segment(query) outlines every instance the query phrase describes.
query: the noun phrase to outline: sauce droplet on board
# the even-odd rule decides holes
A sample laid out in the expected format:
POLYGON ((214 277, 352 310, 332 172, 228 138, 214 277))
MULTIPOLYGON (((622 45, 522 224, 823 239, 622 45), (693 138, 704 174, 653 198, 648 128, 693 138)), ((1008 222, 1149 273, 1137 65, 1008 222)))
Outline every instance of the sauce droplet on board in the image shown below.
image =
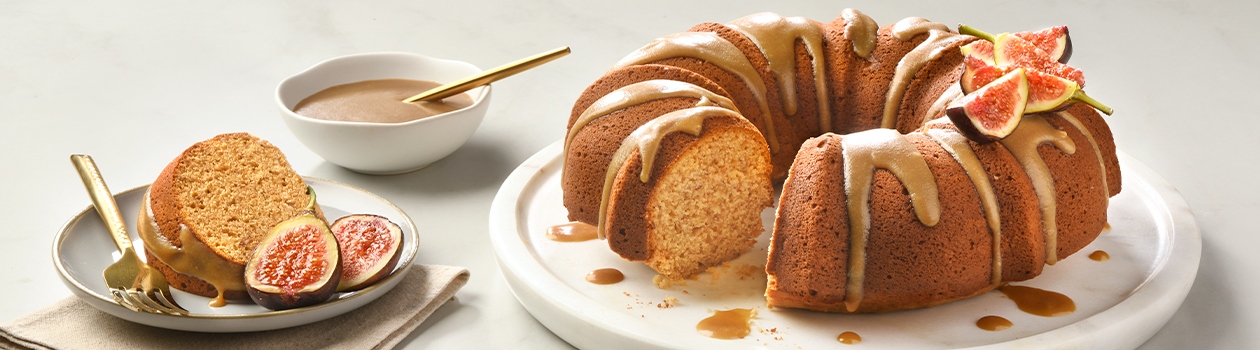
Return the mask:
POLYGON ((1035 315, 1047 317, 1054 317, 1067 315, 1075 312, 1075 305, 1071 298, 1059 293, 1026 286, 1021 286, 1007 285, 997 289, 1013 301, 1014 301, 1019 309, 1028 313, 1035 315))
POLYGON ((591 240, 597 238, 596 226, 580 222, 571 222, 564 224, 549 226, 546 232, 546 237, 551 240, 561 242, 578 242, 591 240))
POLYGON ((1110 258, 1109 254, 1104 251, 1101 250, 1097 250, 1090 254, 1089 258, 1095 261, 1106 261, 1110 258))
POLYGON ((1109 222, 1106 222, 1104 226, 1104 231, 1111 230, 1111 226, 1109 222))
POLYGON ((838 341, 844 344, 856 344, 860 343, 862 339, 856 332, 847 331, 840 334, 837 338, 838 341))
POLYGON ((751 309, 746 309, 738 308, 736 309, 715 311, 713 315, 700 321, 696 326, 696 330, 701 334, 712 338, 721 339, 741 339, 751 333, 750 319, 755 316, 755 312, 751 309))
POLYGON ((618 283, 624 279, 624 274, 618 270, 613 268, 601 268, 593 271, 587 274, 585 278, 588 282, 601 285, 618 283))
POLYGON ((991 315, 980 318, 975 324, 980 328, 989 331, 1000 331, 1008 329, 1013 325, 1011 321, 999 316, 991 315))

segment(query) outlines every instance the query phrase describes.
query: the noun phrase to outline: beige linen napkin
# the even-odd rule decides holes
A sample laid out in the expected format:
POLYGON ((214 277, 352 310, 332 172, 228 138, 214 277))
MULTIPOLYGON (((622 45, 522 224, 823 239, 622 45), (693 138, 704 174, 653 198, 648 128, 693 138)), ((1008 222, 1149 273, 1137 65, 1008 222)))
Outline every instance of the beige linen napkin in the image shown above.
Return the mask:
POLYGON ((469 278, 469 272, 461 267, 430 265, 414 265, 402 281, 393 290, 361 308, 330 319, 302 326, 263 332, 225 334, 188 332, 157 328, 130 322, 102 312, 73 296, 11 322, 0 327, 0 348, 27 349, 273 349, 390 349, 418 326, 441 305, 450 300, 469 278))

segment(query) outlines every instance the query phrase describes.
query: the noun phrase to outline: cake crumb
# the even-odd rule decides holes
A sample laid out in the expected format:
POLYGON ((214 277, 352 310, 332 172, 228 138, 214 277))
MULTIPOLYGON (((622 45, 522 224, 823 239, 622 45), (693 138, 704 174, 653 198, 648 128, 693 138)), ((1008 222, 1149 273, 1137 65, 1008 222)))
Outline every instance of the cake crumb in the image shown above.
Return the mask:
POLYGON ((679 300, 672 296, 666 296, 662 302, 662 303, 657 304, 657 307, 661 309, 673 307, 679 303, 679 300))
POLYGON ((736 268, 736 275, 738 275, 740 280, 746 280, 755 276, 759 272, 764 271, 764 267, 758 265, 746 264, 742 264, 736 268))
POLYGON ((653 284, 659 289, 668 289, 674 286, 681 286, 686 285, 686 279, 672 279, 663 275, 659 274, 653 277, 653 284))

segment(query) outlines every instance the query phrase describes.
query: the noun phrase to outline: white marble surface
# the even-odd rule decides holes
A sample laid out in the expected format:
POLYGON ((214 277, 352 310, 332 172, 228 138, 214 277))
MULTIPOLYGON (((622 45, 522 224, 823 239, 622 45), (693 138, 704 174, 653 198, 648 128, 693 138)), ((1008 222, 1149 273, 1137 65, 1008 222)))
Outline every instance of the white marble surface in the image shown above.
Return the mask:
POLYGON ((444 306, 403 343, 405 348, 553 348, 566 345, 534 320, 512 297, 498 271, 487 238, 488 207, 500 183, 517 164, 561 136, 571 104, 583 88, 623 55, 654 38, 706 21, 724 22, 755 12, 770 11, 828 21, 846 7, 859 8, 884 24, 911 15, 998 31, 1034 29, 1059 23, 1071 26, 1076 50, 1071 63, 1088 73, 1090 94, 1118 109, 1109 119, 1120 148, 1159 173, 1180 190, 1195 213, 1203 236, 1203 256, 1197 281, 1179 312, 1143 348, 1260 348, 1260 300, 1253 297, 1259 289, 1260 241, 1250 220, 1260 209, 1253 178, 1260 165, 1255 96, 1260 95, 1260 48, 1254 45, 1260 3, 1249 1, 927 1, 917 2, 815 1, 771 4, 751 1, 689 2, 648 0, 628 2, 557 1, 430 2, 422 1, 328 2, 170 2, 164 1, 76 2, 9 0, 0 2, 0 191, 0 216, 9 227, 0 236, 0 322, 11 320, 71 295, 58 280, 50 262, 51 239, 64 222, 90 203, 67 158, 70 153, 92 153, 115 192, 148 183, 175 154, 190 144, 221 132, 248 131, 272 141, 284 150, 299 173, 358 185, 395 202, 412 216, 421 232, 419 263, 467 266, 474 275, 455 303, 444 306), (302 146, 285 128, 272 105, 273 88, 283 78, 329 57, 369 51, 407 51, 469 61, 484 68, 564 45, 573 47, 573 55, 496 84, 490 113, 472 140, 456 153, 419 172, 394 176, 361 176, 325 162, 302 146))

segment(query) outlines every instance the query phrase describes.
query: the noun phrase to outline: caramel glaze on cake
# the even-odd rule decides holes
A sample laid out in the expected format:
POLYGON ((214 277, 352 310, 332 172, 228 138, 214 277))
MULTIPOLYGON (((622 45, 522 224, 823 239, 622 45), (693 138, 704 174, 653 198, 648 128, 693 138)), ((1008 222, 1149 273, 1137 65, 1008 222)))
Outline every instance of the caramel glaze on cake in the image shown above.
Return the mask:
POLYGON ((742 254, 760 231, 759 207, 769 206, 764 188, 785 177, 766 263, 768 305, 836 312, 879 312, 931 306, 980 294, 1010 281, 1026 280, 1091 242, 1104 229, 1108 198, 1120 191, 1120 175, 1110 130, 1096 111, 1080 103, 1062 112, 1028 115, 1013 134, 1000 142, 979 145, 964 138, 942 113, 946 105, 962 95, 957 82, 962 71, 960 46, 978 39, 956 33, 943 24, 912 17, 882 28, 860 11, 846 9, 831 24, 767 13, 750 15, 727 24, 703 23, 686 32, 663 37, 630 54, 585 91, 574 106, 565 140, 564 201, 571 220, 595 224, 614 252, 629 260, 643 261, 670 278, 688 277, 742 254), (743 161, 732 170, 700 167, 706 162, 720 165, 748 155, 713 155, 710 151, 752 142, 717 125, 733 124, 728 115, 741 115, 764 136, 769 171, 743 161), (717 119, 679 136, 653 125, 681 114, 717 119), (645 132, 661 140, 659 151, 616 152, 631 148, 645 132), (689 189, 676 186, 685 171, 700 173, 689 189), (685 215, 685 221, 660 213, 662 207, 685 215), (739 232, 723 235, 704 233, 717 230, 739 232), (652 172, 641 173, 641 164, 651 164, 652 172), (687 157, 687 167, 671 164, 687 157))
MULTIPOLYGON (((153 183, 145 196, 138 220, 138 232, 145 244, 146 261, 164 274, 172 287, 194 294, 213 298, 211 306, 223 305, 226 300, 248 300, 244 279, 244 266, 260 240, 275 225, 304 211, 314 201, 303 179, 293 171, 279 149, 266 141, 245 133, 223 134, 191 146, 170 162, 153 183)), ((315 206, 317 214, 322 220, 322 210, 315 206)))

